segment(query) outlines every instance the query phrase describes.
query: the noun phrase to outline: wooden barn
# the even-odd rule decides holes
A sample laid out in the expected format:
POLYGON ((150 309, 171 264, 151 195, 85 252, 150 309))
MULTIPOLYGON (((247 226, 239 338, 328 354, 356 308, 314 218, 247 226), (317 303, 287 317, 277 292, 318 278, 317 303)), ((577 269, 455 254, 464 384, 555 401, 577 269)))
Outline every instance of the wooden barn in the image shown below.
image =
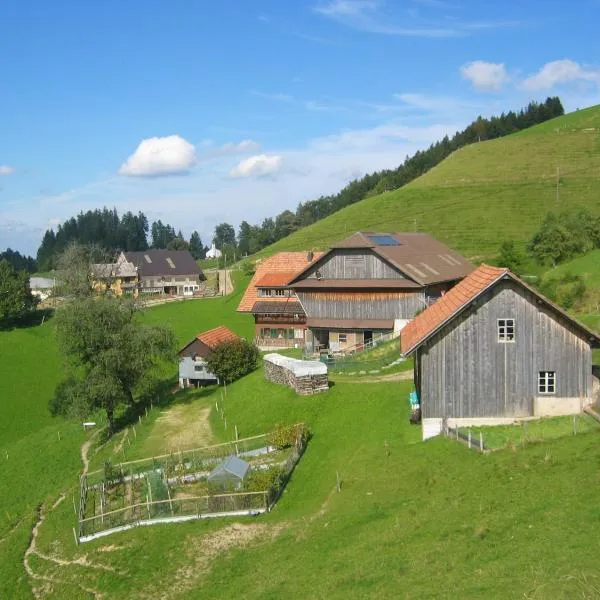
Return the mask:
POLYGON ((307 318, 306 346, 308 351, 320 351, 324 349, 343 352, 367 344, 381 335, 399 331, 415 315, 446 292, 475 268, 466 259, 429 235, 422 233, 380 233, 358 232, 333 247, 290 280, 289 287, 295 292, 307 318))
POLYGON ((402 354, 415 356, 415 384, 421 408, 424 439, 440 433, 444 419, 451 425, 488 425, 510 423, 519 418, 579 413, 587 405, 593 402, 592 348, 600 347, 600 340, 597 334, 578 322, 506 269, 482 265, 405 327, 401 335, 402 354))
POLYGON ((194 387, 217 382, 217 377, 207 369, 206 359, 209 355, 216 347, 225 342, 240 339, 237 335, 225 326, 221 326, 199 334, 178 352, 179 360, 179 388, 194 387))

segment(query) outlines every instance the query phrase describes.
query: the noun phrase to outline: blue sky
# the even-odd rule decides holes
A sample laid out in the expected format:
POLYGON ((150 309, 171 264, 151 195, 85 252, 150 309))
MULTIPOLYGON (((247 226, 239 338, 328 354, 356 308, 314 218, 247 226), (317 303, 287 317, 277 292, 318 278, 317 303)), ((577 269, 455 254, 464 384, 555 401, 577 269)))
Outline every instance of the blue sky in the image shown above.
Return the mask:
POLYGON ((82 210, 105 206, 145 212, 151 220, 161 217, 188 235, 196 228, 207 243, 217 222, 258 222, 302 201, 336 191, 353 178, 376 169, 397 166, 404 157, 467 124, 479 114, 492 115, 558 93, 568 110, 600 102, 600 64, 597 25, 600 19, 600 1, 574 1, 374 0, 136 1, 4 0, 0 9, 0 250, 7 246, 34 254, 45 229, 82 210))

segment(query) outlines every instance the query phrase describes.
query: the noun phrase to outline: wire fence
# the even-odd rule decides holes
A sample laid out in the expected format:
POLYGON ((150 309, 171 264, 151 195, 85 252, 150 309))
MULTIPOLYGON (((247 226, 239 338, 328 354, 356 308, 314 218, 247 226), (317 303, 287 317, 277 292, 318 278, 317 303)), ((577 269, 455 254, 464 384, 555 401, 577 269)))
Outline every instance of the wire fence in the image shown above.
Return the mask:
POLYGON ((308 441, 308 432, 302 423, 270 433, 206 447, 124 463, 108 469, 96 471, 80 478, 80 495, 77 527, 75 534, 78 543, 92 540, 98 537, 140 525, 234 515, 251 515, 269 511, 282 493, 305 449, 308 441), (232 453, 248 461, 251 473, 273 472, 265 479, 263 489, 245 489, 224 493, 208 487, 207 478, 210 469, 232 453), (194 494, 193 490, 202 490, 201 494, 194 494), (273 438, 273 445, 267 442, 273 438))
MULTIPOLYGON (((137 475, 152 471, 164 471, 168 473, 177 472, 183 474, 188 471, 194 471, 234 454, 243 458, 250 458, 271 452, 274 448, 268 443, 268 433, 255 436, 231 441, 214 445, 184 450, 175 451, 165 454, 135 460, 118 462, 114 467, 117 478, 133 478, 137 475)), ((93 471, 87 474, 88 487, 93 487, 109 477, 106 468, 93 471)))

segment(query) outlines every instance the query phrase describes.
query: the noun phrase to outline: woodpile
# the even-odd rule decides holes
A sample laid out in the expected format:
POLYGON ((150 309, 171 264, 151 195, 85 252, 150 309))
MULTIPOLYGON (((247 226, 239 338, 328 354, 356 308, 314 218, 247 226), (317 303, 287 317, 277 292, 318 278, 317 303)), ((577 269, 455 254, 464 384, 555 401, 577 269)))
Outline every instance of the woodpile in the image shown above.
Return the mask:
POLYGON ((295 390, 299 395, 310 395, 319 392, 328 390, 328 383, 327 366, 319 361, 305 361, 294 359, 274 353, 264 356, 264 364, 265 378, 272 382, 280 384, 287 385, 295 390))

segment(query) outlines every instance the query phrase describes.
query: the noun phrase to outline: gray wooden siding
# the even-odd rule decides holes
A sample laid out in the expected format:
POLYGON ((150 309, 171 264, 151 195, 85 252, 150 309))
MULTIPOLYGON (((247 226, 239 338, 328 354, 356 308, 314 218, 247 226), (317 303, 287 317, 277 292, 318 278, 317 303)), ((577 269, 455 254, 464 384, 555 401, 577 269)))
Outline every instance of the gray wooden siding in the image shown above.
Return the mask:
POLYGON ((361 249, 335 249, 322 262, 314 266, 304 275, 303 279, 314 279, 318 269, 324 279, 406 279, 403 275, 369 250, 361 249))
POLYGON ((477 308, 470 308, 461 316, 437 333, 427 345, 420 348, 417 364, 420 372, 416 378, 419 385, 423 418, 453 417, 458 418, 529 416, 533 414, 533 400, 538 394, 538 371, 556 371, 556 398, 588 397, 592 392, 591 365, 592 357, 589 343, 563 318, 538 305, 534 295, 509 281, 503 281, 479 300, 477 308), (515 318, 515 341, 511 343, 497 342, 497 318, 515 318))
POLYGON ((424 308, 424 295, 422 291, 411 293, 399 293, 387 292, 379 294, 375 292, 367 294, 340 292, 307 292, 298 290, 297 294, 308 318, 341 319, 412 319, 416 313, 424 308))

